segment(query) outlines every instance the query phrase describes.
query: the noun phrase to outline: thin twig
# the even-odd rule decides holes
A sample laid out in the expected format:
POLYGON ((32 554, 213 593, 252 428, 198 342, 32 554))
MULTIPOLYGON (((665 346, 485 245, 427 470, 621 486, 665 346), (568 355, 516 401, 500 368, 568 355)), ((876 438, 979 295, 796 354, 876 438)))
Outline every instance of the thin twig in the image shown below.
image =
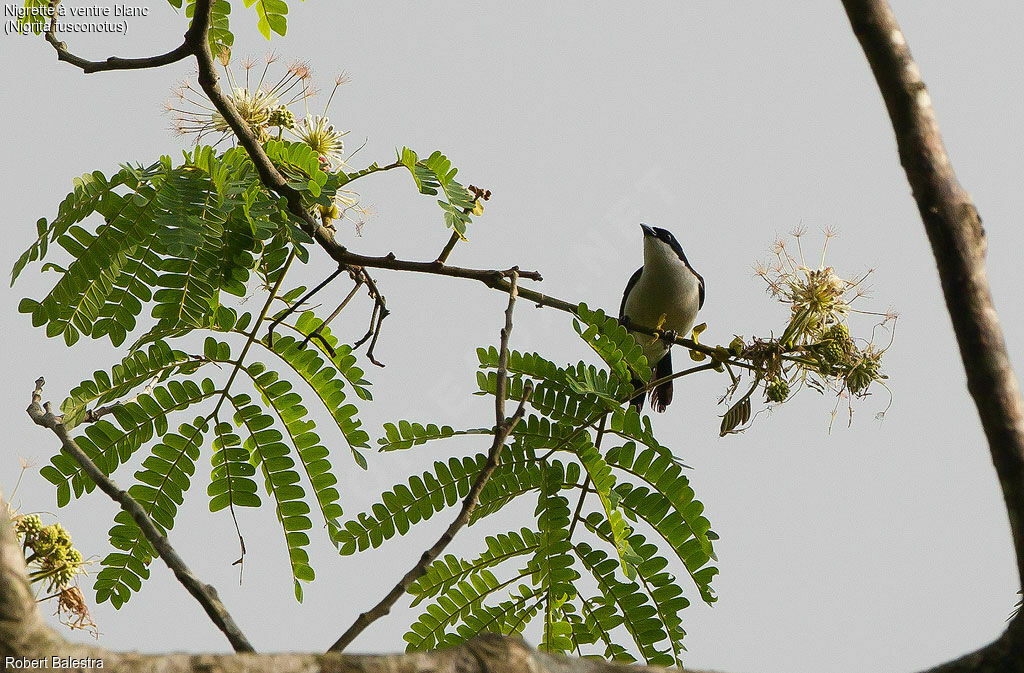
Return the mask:
POLYGON ((372 338, 368 347, 366 354, 367 359, 373 364, 381 368, 385 367, 385 364, 377 360, 374 355, 375 346, 376 346, 384 319, 390 315, 390 311, 382 305, 377 315, 377 321, 374 329, 372 338))
POLYGON ((367 331, 361 338, 354 342, 352 346, 353 351, 369 340, 373 336, 377 322, 377 316, 380 310, 381 306, 379 303, 375 302, 371 314, 367 331))
POLYGON ((449 239, 439 255, 436 261, 442 264, 446 263, 447 259, 457 243, 463 238, 457 231, 453 231, 449 239))
POLYGON ((325 279, 304 295, 296 302, 290 306, 272 321, 268 329, 267 342, 271 343, 273 339, 273 329, 332 281, 345 270, 345 267, 340 266, 325 279))
POLYGON ((336 354, 333 348, 321 335, 323 329, 328 326, 330 322, 334 320, 353 298, 363 283, 363 279, 349 269, 355 283, 353 287, 336 309, 319 325, 306 336, 299 345, 300 350, 302 348, 313 339, 317 338, 330 354, 331 358, 334 358, 336 354))
POLYGON ((51 412, 49 403, 40 404, 44 379, 39 377, 32 395, 32 401, 27 410, 29 415, 36 424, 51 430, 61 441, 62 447, 79 465, 87 476, 105 493, 121 506, 132 518, 146 539, 154 548, 159 556, 191 595, 199 602, 215 625, 223 632, 236 652, 251 652, 255 651, 233 620, 212 586, 205 584, 198 579, 170 544, 166 536, 161 533, 141 505, 113 482, 84 452, 71 437, 58 416, 51 412))
POLYGON ((149 57, 133 58, 123 58, 111 56, 103 61, 90 61, 71 53, 68 49, 67 44, 56 37, 57 22, 58 14, 57 10, 60 0, 51 0, 50 7, 51 16, 48 26, 44 32, 44 38, 55 49, 59 61, 63 61, 81 69, 86 74, 104 71, 141 69, 154 68, 170 64, 187 58, 193 54, 187 40, 177 47, 166 53, 149 57))
POLYGON ((372 337, 366 355, 367 359, 375 365, 381 367, 386 366, 374 357, 374 352, 384 319, 390 315, 390 311, 387 307, 386 299, 380 291, 375 281, 365 268, 360 268, 360 277, 367 286, 369 295, 374 300, 374 307, 371 315, 369 327, 366 334, 352 345, 352 350, 356 349, 372 337))
MULTIPOLYGON (((457 243, 466 238, 455 229, 439 255, 436 261, 441 264, 445 263, 457 243)), ((464 214, 468 215, 474 211, 479 201, 484 201, 489 200, 491 194, 490 190, 480 188, 473 185, 469 185, 468 190, 474 194, 473 207, 463 209, 464 214)))
POLYGON ((508 342, 512 331, 512 315, 516 299, 517 275, 514 269, 509 271, 510 283, 509 301, 505 314, 505 324, 501 331, 495 407, 495 435, 484 466, 464 500, 461 510, 455 519, 432 547, 424 552, 414 567, 408 571, 389 593, 374 607, 360 615, 355 621, 330 648, 327 652, 341 652, 374 621, 388 614, 395 603, 408 589, 410 585, 425 574, 428 568, 440 555, 452 540, 458 531, 466 525, 477 506, 482 490, 499 464, 500 456, 506 440, 525 413, 525 407, 533 391, 532 385, 529 381, 525 384, 523 394, 515 413, 509 418, 505 418, 504 409, 507 373, 508 342))

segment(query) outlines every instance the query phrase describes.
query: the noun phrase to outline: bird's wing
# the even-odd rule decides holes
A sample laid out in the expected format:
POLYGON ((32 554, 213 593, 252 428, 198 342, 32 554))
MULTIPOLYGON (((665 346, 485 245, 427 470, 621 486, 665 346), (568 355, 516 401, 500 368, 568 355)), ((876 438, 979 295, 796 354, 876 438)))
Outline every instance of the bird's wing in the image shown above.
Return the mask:
MULTIPOLYGON (((624 316, 625 307, 626 301, 630 291, 638 281, 643 271, 643 267, 641 267, 630 277, 624 290, 622 300, 620 306, 619 317, 620 321, 624 316)), ((701 303, 703 303, 703 282, 701 285, 701 303)))
POLYGON ((705 300, 705 283, 703 277, 695 271, 693 271, 694 275, 697 277, 699 285, 699 304, 698 309, 702 308, 705 300))

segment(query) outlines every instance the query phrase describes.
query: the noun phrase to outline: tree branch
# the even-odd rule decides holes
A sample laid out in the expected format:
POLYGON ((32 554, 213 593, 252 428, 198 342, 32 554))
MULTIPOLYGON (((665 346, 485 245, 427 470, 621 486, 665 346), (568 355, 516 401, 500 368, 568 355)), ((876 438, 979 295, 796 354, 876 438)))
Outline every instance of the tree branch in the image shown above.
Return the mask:
POLYGON ((44 33, 45 40, 55 49, 59 61, 63 61, 81 69, 86 74, 104 71, 155 68, 173 63, 189 57, 192 53, 187 40, 174 49, 166 53, 149 57, 133 58, 123 58, 112 55, 103 61, 90 61, 74 54, 69 51, 66 43, 58 39, 55 34, 57 23, 57 10, 60 0, 51 0, 50 6, 51 16, 48 26, 44 33))
POLYGON ((341 652, 374 621, 388 614, 395 603, 408 589, 410 585, 425 574, 427 569, 441 554, 461 528, 465 526, 476 507, 482 490, 499 464, 500 455, 506 440, 525 413, 525 407, 533 392, 531 383, 527 382, 517 409, 511 417, 506 418, 504 412, 506 396, 508 345, 513 326, 512 318, 517 292, 517 274, 515 268, 509 272, 510 282, 509 300, 505 313, 505 324, 501 331, 499 362, 497 373, 495 412, 496 422, 494 439, 488 452, 487 461, 464 500, 461 510, 455 519, 432 547, 424 552, 416 564, 380 602, 368 611, 360 614, 356 620, 328 650, 328 652, 341 652))
POLYGON ((129 514, 164 562, 186 589, 201 605, 215 625, 223 632, 236 652, 253 652, 254 649, 234 622, 212 586, 203 583, 195 576, 138 502, 116 486, 82 450, 70 436, 61 419, 50 411, 48 402, 44 407, 40 405, 42 387, 46 381, 40 377, 32 394, 32 401, 27 410, 29 415, 36 424, 49 429, 60 439, 63 448, 81 467, 83 471, 99 488, 116 502, 129 514))
MULTIPOLYGON (((968 388, 978 411, 1006 504, 1020 579, 1024 585, 1024 406, 989 289, 985 266, 986 241, 980 219, 971 198, 958 182, 942 140, 928 91, 887 0, 842 0, 850 23, 865 53, 885 103, 895 133, 899 154, 930 242, 967 377, 968 388)), ((941 671, 1024 670, 1024 622, 1019 614, 1001 639, 974 654, 942 667, 941 671)))

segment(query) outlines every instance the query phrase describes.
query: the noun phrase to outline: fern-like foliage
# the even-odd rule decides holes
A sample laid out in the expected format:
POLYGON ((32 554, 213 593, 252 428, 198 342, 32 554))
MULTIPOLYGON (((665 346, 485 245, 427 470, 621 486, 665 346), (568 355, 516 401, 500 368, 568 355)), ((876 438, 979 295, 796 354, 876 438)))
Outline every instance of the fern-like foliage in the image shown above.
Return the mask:
MULTIPOLYGON (((85 434, 75 438, 77 444, 105 474, 111 474, 122 464, 128 461, 139 448, 154 437, 163 437, 168 430, 168 419, 171 413, 184 410, 213 396, 217 391, 208 380, 201 386, 188 379, 182 381, 171 380, 113 408, 111 412, 117 425, 104 419, 86 426, 85 434)), ((78 463, 63 450, 51 459, 51 464, 40 469, 41 475, 56 486, 58 507, 69 503, 73 493, 76 498, 95 489, 95 483, 85 475, 78 463)))
POLYGON ((424 472, 421 476, 413 475, 405 485, 401 483, 382 494, 381 501, 372 506, 371 511, 345 523, 334 539, 342 555, 347 555, 370 548, 376 548, 396 534, 405 534, 411 525, 429 519, 442 510, 453 505, 467 495, 473 481, 486 464, 487 456, 481 453, 472 458, 452 458, 447 462, 435 462, 433 471, 424 472))
MULTIPOLYGON (((182 504, 193 474, 207 426, 206 420, 198 416, 190 423, 181 424, 177 431, 165 434, 135 474, 137 482, 128 489, 128 494, 139 503, 160 531, 164 534, 173 527, 178 507, 182 504)), ((118 609, 130 598, 131 592, 140 590, 142 580, 148 577, 147 567, 155 555, 153 548, 132 519, 122 510, 115 518, 115 525, 109 532, 111 545, 121 551, 112 553, 103 559, 95 584, 98 602, 110 601, 118 609)), ((203 387, 213 390, 213 382, 206 380, 203 387)))
POLYGON ((287 29, 287 22, 286 17, 288 10, 287 4, 282 0, 244 0, 245 6, 253 8, 259 18, 257 28, 266 40, 270 40, 272 32, 284 37, 287 29))
MULTIPOLYGON (((296 596, 301 600, 303 582, 314 579, 307 552, 314 509, 332 541, 340 537, 342 511, 333 438, 321 437, 313 412, 328 412, 331 430, 364 470, 371 437, 360 424, 358 404, 372 399, 369 383, 351 345, 340 342, 314 310, 299 312, 281 322, 275 338, 257 338, 277 316, 268 310, 280 298, 290 305, 305 289, 284 287, 285 274, 310 240, 284 202, 263 187, 248 155, 238 147, 222 151, 204 145, 186 153, 178 163, 165 156, 148 166, 126 165, 109 178, 99 171, 79 177, 53 217, 36 222, 36 239, 14 265, 12 283, 33 262, 45 262, 42 269, 57 276, 51 291, 39 299, 24 299, 20 307, 39 328, 73 346, 83 336, 108 339, 115 346, 135 340, 120 362, 79 383, 61 406, 65 428, 76 429, 76 443, 104 474, 111 475, 149 448, 131 491, 160 528, 170 529, 204 444, 211 446, 210 510, 216 512, 273 503, 289 555, 296 596), (277 291, 262 311, 240 313, 234 304, 254 291, 254 286, 277 291), (196 332, 208 335, 201 352, 193 352, 196 332), (203 414, 172 431, 186 411, 203 414), (194 377, 217 368, 219 381, 194 377), (256 362, 251 354, 260 351, 271 361, 256 362), (262 498, 256 473, 262 475, 262 498)), ((141 587, 154 552, 127 515, 118 515, 110 535, 114 549, 95 583, 100 598, 120 607, 141 587)), ((324 171, 317 154, 304 144, 272 139, 265 148, 310 209, 332 203, 337 187, 381 168, 349 174, 324 171)), ((54 486, 59 507, 96 488, 70 454, 60 452, 41 471, 54 486)), ((231 34, 217 31, 221 19, 226 32, 227 2, 216 2, 211 39, 229 47, 231 34)), ((283 3, 262 2, 256 11, 275 32, 283 3)))
POLYGON ((29 263, 46 255, 49 242, 57 242, 73 259, 48 295, 40 301, 25 298, 18 309, 32 315, 33 325, 46 326, 47 336, 61 336, 71 346, 82 336, 105 337, 118 346, 135 327, 145 307, 150 304, 156 332, 212 326, 221 304, 221 293, 240 295, 262 244, 280 228, 270 207, 271 197, 259 186, 250 161, 239 148, 217 156, 210 147, 201 147, 185 157, 185 163, 175 167, 167 157, 146 168, 125 167, 109 182, 98 172, 80 180, 59 210, 53 223, 38 223, 39 238, 17 262, 14 277, 29 263), (96 212, 104 221, 94 232, 75 224, 96 212), (127 187, 128 194, 115 191, 127 187))
MULTIPOLYGON (((665 635, 670 645, 675 665, 682 667, 681 652, 686 649, 681 642, 686 633, 681 627, 680 611, 689 606, 689 601, 682 595, 683 591, 673 574, 665 570, 668 564, 668 560, 659 554, 657 546, 648 542, 641 534, 637 533, 628 538, 630 545, 636 551, 639 561, 636 565, 637 574, 634 579, 648 597, 656 610, 657 626, 665 635)), ((603 521, 594 526, 592 521, 588 521, 588 528, 606 542, 614 542, 608 522, 603 521)))
POLYGON ((470 214, 474 207, 474 197, 462 184, 455 180, 457 172, 448 158, 437 150, 425 159, 420 159, 414 151, 406 147, 398 151, 398 161, 410 171, 420 192, 427 195, 437 195, 441 190, 446 198, 437 202, 444 214, 444 221, 446 226, 455 230, 464 239, 467 227, 471 220, 470 214))
MULTIPOLYGON (((253 403, 249 395, 241 394, 230 399, 235 411, 234 420, 248 433, 242 447, 251 455, 251 460, 262 472, 265 482, 265 490, 275 503, 277 517, 283 529, 290 561, 296 598, 301 601, 302 595, 301 581, 312 581, 315 577, 306 549, 310 542, 306 531, 312 528, 312 523, 308 516, 311 510, 305 499, 305 489, 300 485, 301 477, 294 467, 296 462, 289 456, 290 450, 283 440, 284 436, 274 425, 274 419, 264 411, 261 405, 253 403)), ((256 363, 250 366, 250 374, 256 377, 263 375, 262 385, 267 390, 277 381, 275 375, 256 363)))
MULTIPOLYGON (((535 390, 528 404, 533 411, 518 423, 469 520, 474 527, 523 498, 534 499, 535 526, 485 538, 486 549, 471 559, 450 555, 432 564, 409 589, 414 605, 426 605, 405 636, 410 651, 455 645, 483 631, 518 633, 533 619, 542 619, 541 649, 659 665, 679 665, 684 647, 681 611, 690 604, 686 591, 666 569, 674 560, 685 568, 694 594, 709 603, 715 600, 710 583, 717 570, 712 566, 714 533, 683 472, 685 465, 655 437, 650 421, 629 405, 634 377, 649 379, 650 371, 640 346, 615 319, 580 305, 575 331, 602 361, 603 367, 584 362, 562 366, 537 353, 508 352, 508 400, 522 400, 528 381, 535 390)), ((413 525, 459 503, 487 459, 480 452, 473 457, 434 463, 434 468, 393 487, 370 510, 346 521, 340 540, 343 555, 380 546, 413 525)), ((407 449, 460 436, 480 436, 484 444, 493 430, 401 421, 386 424, 378 443, 382 450, 407 449)), ((499 354, 494 347, 478 349, 478 387, 481 394, 495 395, 499 354)))
POLYGON ((234 433, 232 424, 221 422, 215 425, 216 438, 213 443, 214 454, 211 459, 212 464, 211 481, 207 491, 210 498, 210 511, 216 512, 228 507, 260 507, 261 501, 257 493, 257 486, 252 477, 255 473, 255 469, 251 462, 251 454, 242 446, 240 437, 234 433))
MULTIPOLYGON (((138 466, 128 491, 162 533, 172 529, 205 446, 210 445, 209 509, 215 513, 272 504, 288 554, 296 599, 315 576, 307 551, 316 518, 343 556, 374 547, 407 533, 412 526, 462 503, 487 462, 486 452, 436 461, 429 470, 400 481, 366 511, 344 521, 334 445, 343 439, 355 463, 365 469, 370 439, 359 418, 359 403, 373 399, 352 347, 338 340, 317 310, 288 312, 306 288, 284 286, 293 261, 306 261, 311 238, 283 200, 265 189, 244 150, 198 147, 176 162, 165 156, 149 165, 124 165, 109 178, 97 171, 79 178, 52 218, 36 222, 36 240, 13 266, 12 281, 35 261, 56 278, 45 297, 23 300, 19 308, 39 327, 71 346, 84 337, 132 344, 120 362, 78 384, 61 406, 66 428, 77 430, 76 442, 103 473, 112 475, 128 462, 138 466), (239 303, 257 288, 271 291, 261 310, 242 311, 239 303)), ((517 531, 488 536, 480 554, 463 559, 450 555, 434 563, 408 590, 423 610, 405 637, 410 649, 444 648, 486 631, 518 633, 539 617, 544 650, 664 665, 680 664, 687 589, 711 603, 715 537, 676 455, 656 438, 649 420, 628 405, 636 378, 648 382, 651 370, 634 338, 614 318, 580 304, 573 326, 596 359, 564 365, 538 353, 509 352, 507 399, 520 402, 531 387, 528 413, 515 428, 469 519, 474 529, 515 502, 531 503, 535 521, 517 531), (681 588, 667 569, 674 560, 684 568, 690 583, 681 588)), ((275 139, 265 142, 265 151, 312 215, 330 207, 342 185, 399 165, 409 170, 420 193, 437 196, 446 226, 464 237, 476 203, 446 156, 437 151, 424 158, 403 147, 396 163, 349 173, 331 171, 306 144, 275 139)), ((122 511, 109 532, 113 551, 104 558, 95 585, 98 599, 120 607, 142 587, 156 552, 132 519, 122 511)), ((406 450, 455 437, 479 438, 484 448, 495 429, 402 420, 385 425, 380 450, 406 450)), ((62 451, 42 471, 62 507, 96 486, 70 456, 62 451)), ((264 35, 286 32, 285 0, 249 0, 264 35)), ((478 393, 492 396, 497 390, 498 350, 479 349, 478 393)), ((216 1, 210 40, 216 51, 231 47, 228 1, 216 1)), ((170 0, 191 16, 196 5, 189 0, 170 0)))

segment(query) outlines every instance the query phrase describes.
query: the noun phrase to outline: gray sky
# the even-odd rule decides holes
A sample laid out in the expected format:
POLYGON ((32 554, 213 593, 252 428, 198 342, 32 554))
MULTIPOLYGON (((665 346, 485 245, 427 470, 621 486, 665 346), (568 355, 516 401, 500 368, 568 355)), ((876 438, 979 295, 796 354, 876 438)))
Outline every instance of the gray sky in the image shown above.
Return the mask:
MULTIPOLYGON (((816 251, 822 227, 839 227, 828 261, 848 277, 873 267, 871 303, 902 314, 885 365, 894 400, 884 422, 873 417, 889 400, 884 393, 857 403, 852 427, 827 428, 832 401, 807 391, 741 436, 717 437, 721 376, 687 379, 669 412, 654 419, 659 436, 693 467, 692 483, 721 539, 717 605, 695 604, 683 612, 688 664, 730 671, 910 671, 974 649, 1000 633, 1018 591, 1005 511, 964 377, 927 243, 898 160, 885 109, 838 1, 783 3, 644 3, 642 8, 603 3, 293 3, 288 37, 272 41, 282 60, 308 59, 324 88, 344 69, 354 78, 336 97, 331 116, 353 148, 368 141, 352 164, 391 160, 395 145, 448 154, 464 180, 495 192, 485 214, 450 259, 457 265, 540 269, 543 292, 615 311, 625 281, 641 260, 640 221, 672 229, 707 282, 707 343, 782 330, 785 308, 769 299, 751 269, 778 236, 803 223, 816 251)), ((1019 35, 1024 6, 1015 2, 919 3, 893 2, 932 96, 953 164, 978 206, 990 240, 989 275, 1013 359, 1024 362, 1019 277, 1024 146, 1019 35)), ((149 163, 162 154, 181 155, 161 105, 193 67, 182 63, 155 71, 85 75, 57 61, 42 39, 3 36, 6 141, 2 177, 8 203, 6 269, 33 239, 35 219, 52 216, 75 176, 98 169, 110 175, 121 161, 149 163)), ((310 551, 318 579, 295 604, 283 541, 271 508, 244 512, 241 522, 249 553, 240 587, 230 517, 207 512, 208 451, 170 539, 201 577, 213 585, 260 650, 322 650, 390 587, 454 515, 448 512, 374 552, 338 559, 324 535, 314 535, 310 551)), ((378 403, 361 408, 364 425, 375 439, 383 422, 400 418, 470 427, 490 423, 488 400, 474 397, 475 346, 495 344, 505 299, 477 283, 378 272, 392 311, 376 351, 388 368, 366 367, 378 403)), ((2 299, 7 385, 0 405, 10 439, 0 483, 8 494, 18 474, 18 455, 45 465, 57 443, 23 414, 35 377, 45 374, 55 404, 79 381, 118 359, 105 342, 81 343, 70 350, 36 330, 15 310, 21 296, 41 297, 54 280, 33 265, 2 299)), ((147 585, 122 610, 94 606, 104 646, 116 649, 224 651, 227 643, 158 560, 147 585)), ((395 172, 358 183, 375 213, 358 236, 343 227, 338 236, 359 252, 431 260, 448 237, 432 199, 417 196, 408 175, 395 172)), ((346 516, 361 512, 381 491, 433 462, 446 448, 439 444, 399 454, 372 455, 365 474, 340 449, 334 456, 346 516)), ((177 44, 186 24, 165 2, 151 0, 149 17, 130 19, 128 36, 66 37, 73 51, 92 58, 160 52, 177 44)), ((589 356, 564 314, 519 304, 512 346, 566 362, 589 356)), ((84 555, 102 558, 115 507, 98 491, 58 513, 84 555)), ((412 615, 403 608, 370 628, 352 651, 398 651, 412 615)), ((260 55, 269 47, 256 31, 254 14, 234 2, 235 56, 260 55)), ((54 511, 54 490, 33 471, 25 477, 16 502, 26 511, 54 511)), ((510 514, 486 530, 464 530, 455 546, 469 554, 480 547, 482 535, 519 525, 510 514)), ((368 301, 346 316, 345 334, 362 332, 368 301)), ((309 280, 330 271, 324 255, 314 254, 309 280)), ((114 475, 125 488, 139 460, 114 475)), ((341 447, 326 425, 321 435, 341 447)), ((470 442, 452 450, 484 450, 470 442)))

